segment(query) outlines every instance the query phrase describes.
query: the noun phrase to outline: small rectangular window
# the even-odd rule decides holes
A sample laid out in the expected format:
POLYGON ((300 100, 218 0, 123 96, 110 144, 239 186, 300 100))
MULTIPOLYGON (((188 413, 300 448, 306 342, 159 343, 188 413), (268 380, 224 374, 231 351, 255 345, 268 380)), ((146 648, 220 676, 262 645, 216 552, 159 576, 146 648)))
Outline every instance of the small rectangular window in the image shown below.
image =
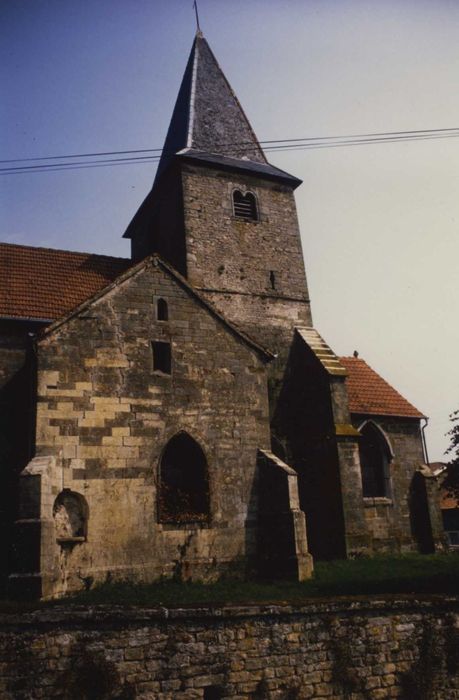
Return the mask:
POLYGON ((171 373, 171 346, 169 342, 152 341, 153 361, 153 370, 159 372, 170 375, 171 373))
POLYGON ((167 321, 168 319, 168 307, 167 303, 164 299, 160 298, 157 302, 157 320, 163 321, 167 321))

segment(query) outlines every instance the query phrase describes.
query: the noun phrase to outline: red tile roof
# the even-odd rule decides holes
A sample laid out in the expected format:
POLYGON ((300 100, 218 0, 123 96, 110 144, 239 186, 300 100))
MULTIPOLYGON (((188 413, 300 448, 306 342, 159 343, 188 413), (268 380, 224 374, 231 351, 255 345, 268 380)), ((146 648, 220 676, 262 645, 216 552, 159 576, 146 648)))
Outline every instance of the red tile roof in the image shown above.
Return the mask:
POLYGON ((404 417, 423 418, 422 414, 379 375, 362 359, 351 357, 340 357, 339 360, 349 373, 346 381, 349 398, 349 406, 351 413, 381 415, 390 415, 404 417))
POLYGON ((111 282, 132 264, 129 259, 51 249, 0 243, 0 317, 54 320, 65 314, 111 282))

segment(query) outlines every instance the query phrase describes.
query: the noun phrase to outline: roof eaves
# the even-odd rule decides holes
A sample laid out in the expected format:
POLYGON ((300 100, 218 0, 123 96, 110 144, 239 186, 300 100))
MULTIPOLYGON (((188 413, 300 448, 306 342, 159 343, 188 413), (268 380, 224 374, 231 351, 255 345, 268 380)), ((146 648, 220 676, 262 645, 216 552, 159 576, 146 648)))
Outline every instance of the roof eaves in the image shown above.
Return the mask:
POLYGON ((201 151, 187 147, 179 151, 174 155, 178 158, 185 160, 198 161, 204 163, 210 167, 219 167, 230 170, 238 170, 243 173, 248 172, 254 173, 260 177, 285 182, 295 189, 302 184, 302 180, 274 166, 267 162, 262 163, 248 159, 239 159, 229 156, 201 151))
POLYGON ((0 315, 0 321, 15 321, 24 322, 31 323, 29 322, 36 323, 44 323, 48 324, 52 323, 55 319, 35 317, 31 317, 18 315, 14 316, 6 316, 0 315))
MULTIPOLYGON (((399 410, 390 410, 384 411, 379 409, 375 409, 359 407, 358 410, 350 409, 351 416, 356 416, 363 417, 367 415, 384 418, 390 417, 411 420, 416 420, 427 419, 428 417, 419 411, 415 414, 404 413, 399 410)), ((418 410, 414 407, 413 407, 414 411, 418 410)))
POLYGON ((343 356, 339 359, 348 370, 348 389, 350 396, 350 410, 353 415, 358 416, 370 415, 383 417, 390 416, 398 418, 419 420, 428 418, 412 404, 389 383, 361 358, 343 356))

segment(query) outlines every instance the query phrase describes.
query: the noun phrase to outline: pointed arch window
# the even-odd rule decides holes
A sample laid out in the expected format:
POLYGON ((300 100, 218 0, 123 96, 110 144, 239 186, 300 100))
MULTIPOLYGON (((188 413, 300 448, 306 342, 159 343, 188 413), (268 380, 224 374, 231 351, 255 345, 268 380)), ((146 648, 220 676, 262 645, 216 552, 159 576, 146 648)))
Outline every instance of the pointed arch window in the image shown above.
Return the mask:
POLYGON ((162 298, 157 299, 157 320, 162 321, 167 321, 169 317, 168 305, 166 301, 162 298))
POLYGON ((373 422, 369 421, 360 428, 361 437, 359 447, 362 481, 363 496, 366 498, 376 498, 380 497, 387 498, 391 498, 390 477, 390 473, 389 466, 392 459, 392 452, 383 432, 373 422))
POLYGON ((160 465, 158 503, 159 521, 165 523, 208 522, 210 515, 209 483, 207 461, 204 453, 198 443, 185 432, 181 432, 171 438, 166 446, 161 458, 160 465))
POLYGON ((251 192, 247 192, 244 194, 239 190, 233 190, 233 209, 234 217, 248 221, 258 221, 258 209, 255 195, 251 192))

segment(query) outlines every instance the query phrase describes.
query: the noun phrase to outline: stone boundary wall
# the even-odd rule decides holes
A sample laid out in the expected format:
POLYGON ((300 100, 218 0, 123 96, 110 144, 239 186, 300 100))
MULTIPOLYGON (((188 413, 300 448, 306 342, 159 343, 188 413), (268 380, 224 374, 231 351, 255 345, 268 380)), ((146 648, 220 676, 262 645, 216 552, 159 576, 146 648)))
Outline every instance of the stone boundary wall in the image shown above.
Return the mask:
POLYGON ((311 601, 301 605, 221 605, 181 608, 132 609, 110 606, 84 608, 67 605, 21 614, 0 614, 0 699, 7 700, 62 698, 83 700, 111 698, 121 700, 136 698, 161 700, 230 698, 240 700, 328 698, 360 700, 403 697, 407 700, 453 700, 459 698, 459 598, 394 597, 353 600, 311 601))

